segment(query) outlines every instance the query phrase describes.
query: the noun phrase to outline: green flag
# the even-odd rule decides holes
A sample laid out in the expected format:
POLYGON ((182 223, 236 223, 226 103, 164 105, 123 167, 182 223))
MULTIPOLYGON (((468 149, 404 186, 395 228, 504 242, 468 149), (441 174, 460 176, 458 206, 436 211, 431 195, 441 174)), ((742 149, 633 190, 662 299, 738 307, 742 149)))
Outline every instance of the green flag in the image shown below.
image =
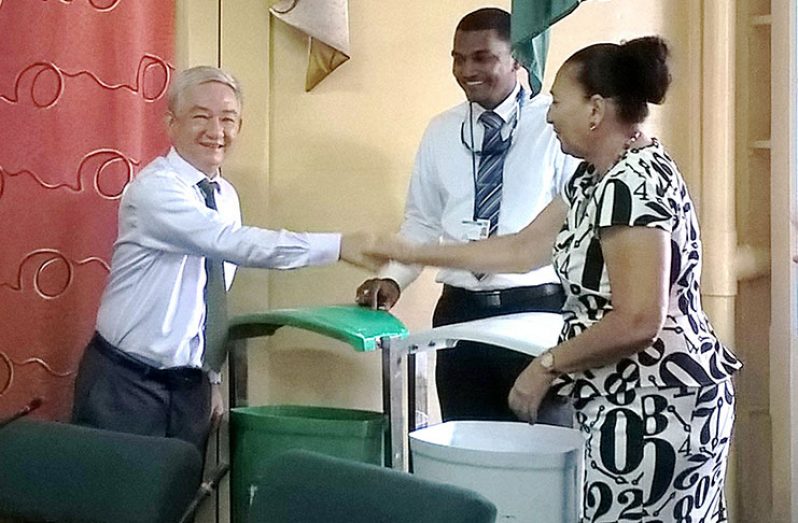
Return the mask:
POLYGON ((582 0, 512 0, 511 15, 511 38, 515 56, 522 65, 528 70, 530 86, 534 96, 540 92, 542 85, 549 42, 548 30, 550 26, 573 11, 582 0))

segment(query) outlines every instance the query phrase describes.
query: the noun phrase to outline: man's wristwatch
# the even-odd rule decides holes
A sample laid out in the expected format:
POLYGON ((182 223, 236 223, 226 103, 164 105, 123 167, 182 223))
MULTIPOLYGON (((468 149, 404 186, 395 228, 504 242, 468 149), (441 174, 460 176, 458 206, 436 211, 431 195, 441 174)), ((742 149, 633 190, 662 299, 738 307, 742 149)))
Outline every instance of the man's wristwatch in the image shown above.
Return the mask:
POLYGON ((555 365, 555 361, 553 353, 550 351, 546 351, 537 358, 541 366, 548 372, 554 375, 559 375, 560 373, 556 370, 555 365))

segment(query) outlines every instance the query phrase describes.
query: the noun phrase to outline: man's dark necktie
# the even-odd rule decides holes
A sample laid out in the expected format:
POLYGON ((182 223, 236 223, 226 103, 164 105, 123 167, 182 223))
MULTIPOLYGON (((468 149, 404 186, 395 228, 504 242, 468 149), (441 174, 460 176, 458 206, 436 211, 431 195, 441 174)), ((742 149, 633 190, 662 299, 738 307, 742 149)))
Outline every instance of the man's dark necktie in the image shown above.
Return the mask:
MULTIPOLYGON (((226 358, 225 347, 227 335, 227 310, 226 289, 223 266, 223 260, 218 260, 205 256, 205 267, 207 279, 204 293, 206 310, 204 330, 205 336, 205 348, 203 359, 206 368, 219 372, 226 358)), ((217 211, 215 199, 215 188, 218 184, 205 178, 197 184, 204 195, 206 206, 217 211)))
MULTIPOLYGON (((493 236, 497 230, 502 196, 503 170, 507 147, 502 139, 501 132, 504 122, 499 115, 492 111, 486 111, 478 118, 485 128, 479 166, 477 171, 474 214, 475 219, 484 219, 490 222, 488 235, 493 236)), ((473 273, 477 279, 483 279, 486 275, 482 273, 473 273)))

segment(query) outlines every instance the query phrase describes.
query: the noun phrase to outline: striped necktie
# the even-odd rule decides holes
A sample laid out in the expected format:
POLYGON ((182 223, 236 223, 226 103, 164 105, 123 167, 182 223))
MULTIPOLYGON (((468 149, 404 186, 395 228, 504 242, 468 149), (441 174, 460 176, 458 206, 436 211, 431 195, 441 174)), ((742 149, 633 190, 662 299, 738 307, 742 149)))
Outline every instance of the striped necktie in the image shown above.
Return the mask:
MULTIPOLYGON (((203 355, 204 367, 219 373, 226 358, 225 346, 227 335, 227 311, 226 288, 223 265, 223 260, 218 260, 205 257, 205 268, 207 280, 204 292, 206 309, 204 329, 205 339, 205 350, 203 355)), ((206 206, 216 211, 215 190, 218 184, 205 178, 197 184, 204 196, 206 206)))
POLYGON ((489 236, 493 236, 497 229, 502 195, 502 185, 503 169, 506 153, 506 148, 501 136, 501 132, 504 122, 500 116, 492 111, 486 111, 479 117, 479 121, 484 125, 485 129, 479 166, 477 174, 474 214, 474 219, 485 219, 490 221, 489 236))

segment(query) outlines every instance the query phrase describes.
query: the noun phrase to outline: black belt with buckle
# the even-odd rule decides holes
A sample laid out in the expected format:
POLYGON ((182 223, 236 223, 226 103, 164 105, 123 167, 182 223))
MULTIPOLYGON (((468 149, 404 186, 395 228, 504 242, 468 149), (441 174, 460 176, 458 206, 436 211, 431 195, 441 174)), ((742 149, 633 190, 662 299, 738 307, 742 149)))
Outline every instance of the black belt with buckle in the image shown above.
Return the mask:
POLYGON ((550 283, 533 286, 516 287, 503 289, 480 291, 472 291, 444 284, 442 295, 444 298, 466 302, 476 307, 483 308, 497 308, 517 306, 522 306, 539 299, 563 294, 562 285, 550 283))
POLYGON ((197 384, 204 378, 204 372, 201 368, 183 366, 179 367, 157 368, 141 361, 119 349, 103 338, 99 333, 95 333, 92 344, 100 353, 120 366, 138 373, 144 378, 150 379, 169 386, 185 386, 197 384))

